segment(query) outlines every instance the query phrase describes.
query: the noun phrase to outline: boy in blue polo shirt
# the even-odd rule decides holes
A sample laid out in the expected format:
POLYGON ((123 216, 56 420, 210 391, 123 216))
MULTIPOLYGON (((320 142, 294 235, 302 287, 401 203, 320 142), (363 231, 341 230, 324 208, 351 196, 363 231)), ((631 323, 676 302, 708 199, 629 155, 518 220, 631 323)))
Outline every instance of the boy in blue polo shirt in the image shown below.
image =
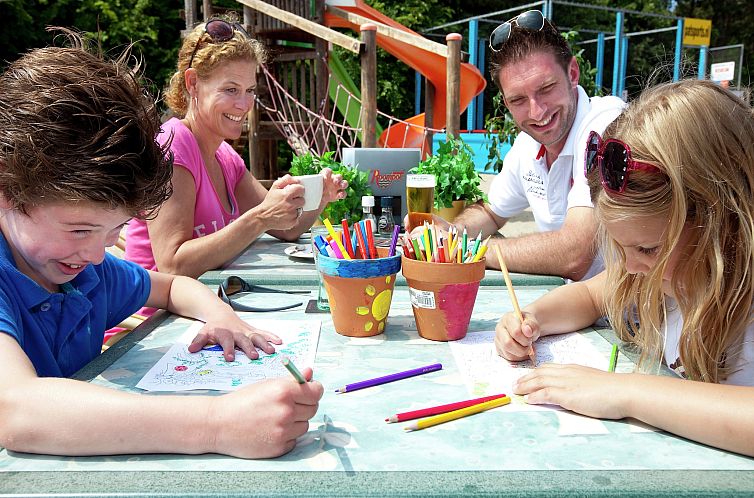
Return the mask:
POLYGON ((120 392, 67 378, 99 354, 104 332, 143 306, 158 307, 206 322, 190 349, 196 351, 209 341, 221 344, 231 360, 236 346, 256 358, 255 346, 272 353, 280 338, 247 325, 206 287, 193 279, 152 272, 104 253, 131 217, 151 214, 170 194, 171 162, 154 139, 160 126, 154 103, 141 87, 133 70, 124 64, 128 54, 113 62, 85 50, 79 37, 68 32, 73 47, 35 49, 11 64, 0 78, 0 416, 0 446, 23 452, 75 455, 126 453, 222 453, 248 458, 277 456, 294 448, 296 438, 306 432, 323 391, 319 382, 296 383, 286 378, 259 384, 221 397, 154 397, 120 392), (115 437, 110 426, 117 420, 118 432, 129 437, 115 437))

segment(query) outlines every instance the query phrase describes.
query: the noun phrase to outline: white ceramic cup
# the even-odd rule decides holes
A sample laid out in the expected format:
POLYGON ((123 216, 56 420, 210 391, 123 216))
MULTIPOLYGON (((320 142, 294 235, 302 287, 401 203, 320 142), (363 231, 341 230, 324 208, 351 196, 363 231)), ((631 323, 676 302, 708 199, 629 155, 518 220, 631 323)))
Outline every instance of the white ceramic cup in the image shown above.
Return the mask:
POLYGON ((322 198, 324 182, 323 176, 318 174, 314 174, 312 175, 294 176, 305 189, 303 211, 309 211, 317 209, 319 206, 322 198))

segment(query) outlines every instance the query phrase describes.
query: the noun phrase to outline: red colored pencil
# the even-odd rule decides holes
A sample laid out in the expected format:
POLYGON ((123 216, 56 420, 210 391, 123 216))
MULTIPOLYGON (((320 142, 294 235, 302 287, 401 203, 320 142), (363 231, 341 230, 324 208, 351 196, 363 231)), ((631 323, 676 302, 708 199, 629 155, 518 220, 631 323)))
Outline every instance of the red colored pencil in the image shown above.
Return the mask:
POLYGON ((426 417, 448 412, 464 408, 489 401, 507 396, 504 393, 490 396, 473 399, 432 407, 397 414, 389 417, 384 420, 389 423, 401 422, 418 418, 426 417))
POLYGON ((370 219, 366 219, 365 224, 366 230, 369 247, 370 257, 374 259, 378 258, 377 250, 376 249, 372 229, 372 223, 370 219))
POLYGON ((355 231, 357 238, 357 246, 363 260, 364 259, 369 259, 368 250, 358 223, 357 222, 355 231))
POLYGON ((355 258, 355 253, 354 255, 350 236, 349 229, 347 219, 343 218, 341 224, 342 224, 345 249, 352 258, 355 258))

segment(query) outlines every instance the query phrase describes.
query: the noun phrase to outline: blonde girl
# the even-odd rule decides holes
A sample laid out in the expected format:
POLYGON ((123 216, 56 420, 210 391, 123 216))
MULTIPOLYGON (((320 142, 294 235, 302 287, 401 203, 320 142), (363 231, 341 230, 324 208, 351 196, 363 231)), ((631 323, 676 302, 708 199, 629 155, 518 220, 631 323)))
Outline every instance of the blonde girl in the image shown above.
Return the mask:
POLYGON ((600 136, 593 133, 587 145, 587 171, 606 260, 606 271, 591 280, 557 289, 526 308, 523 325, 509 314, 502 317, 497 327, 496 346, 499 354, 508 360, 524 360, 531 343, 541 336, 580 330, 606 314, 619 337, 642 348, 638 373, 616 374, 573 365, 546 365, 521 378, 513 391, 527 395, 528 403, 554 403, 586 415, 612 419, 632 417, 681 436, 724 449, 754 456, 754 328, 751 311, 754 298, 754 119, 750 106, 728 91, 708 81, 691 80, 660 85, 644 93, 600 136), (654 375, 662 362, 675 371, 678 377, 654 375))

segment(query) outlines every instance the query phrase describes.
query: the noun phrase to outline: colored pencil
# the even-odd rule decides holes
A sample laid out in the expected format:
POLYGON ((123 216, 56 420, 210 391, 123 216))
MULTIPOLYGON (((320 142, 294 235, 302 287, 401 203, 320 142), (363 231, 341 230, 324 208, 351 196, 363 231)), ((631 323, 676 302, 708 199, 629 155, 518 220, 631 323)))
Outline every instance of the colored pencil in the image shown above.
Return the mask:
POLYGON ((482 231, 480 230, 479 234, 475 241, 472 251, 472 255, 475 255, 479 249, 482 239, 482 231))
POLYGON ((423 236, 424 244, 424 249, 427 263, 432 261, 432 255, 428 225, 425 221, 424 226, 423 236))
POLYGON ((331 240, 329 244, 334 254, 337 259, 344 259, 344 255, 345 251, 342 254, 340 248, 343 247, 342 244, 338 244, 336 240, 331 240))
POLYGON ((465 260, 466 255, 468 240, 468 236, 466 228, 465 227, 462 236, 462 245, 461 260, 462 262, 464 258, 465 260))
POLYGON ((291 374, 295 378, 299 384, 303 384, 307 382, 306 381, 303 375, 293 363, 288 356, 281 356, 281 360, 283 365, 291 374))
POLYGON ((442 369, 442 364, 438 363, 406 371, 395 373, 380 377, 357 382, 356 383, 348 384, 334 391, 338 393, 344 393, 379 385, 431 372, 437 371, 442 369))
POLYGON ((608 371, 611 372, 615 372, 615 370, 617 365, 618 353, 618 346, 617 344, 613 344, 610 358, 608 371))
POLYGON ((349 260, 352 259, 348 254, 341 242, 340 238, 335 231, 329 219, 325 218, 323 222, 328 232, 337 245, 343 255, 344 258, 349 260))
POLYGON ((486 249, 491 236, 491 235, 484 240, 475 252, 473 259, 472 257, 472 262, 476 262, 480 260, 484 255, 486 253, 486 249))
POLYGON ((367 235, 367 224, 366 220, 361 220, 359 223, 359 231, 361 232, 361 236, 364 237, 364 259, 372 259, 372 255, 369 251, 369 238, 367 235))
POLYGON ((401 422, 418 418, 427 417, 464 408, 507 396, 504 393, 495 395, 478 398, 425 408, 401 413, 386 418, 385 421, 389 423, 401 422))
POLYGON ((415 431, 478 413, 494 408, 508 404, 512 401, 509 396, 504 396, 496 399, 457 410, 422 419, 404 428, 407 431, 415 431))
MULTIPOLYGON (((499 246, 495 245, 495 249, 497 257, 506 285, 514 310, 520 322, 523 324, 524 319, 518 303, 508 271, 507 267, 501 253, 499 246)), ((532 342, 529 357, 533 367, 537 367, 536 360, 536 352, 532 342)))
POLYGON ((389 256, 394 256, 396 251, 396 247, 399 236, 400 229, 400 225, 396 224, 394 227, 393 233, 390 245, 389 253, 389 256))
POLYGON ((357 246, 362 259, 369 259, 369 256, 367 248, 366 243, 363 236, 362 225, 358 222, 354 224, 354 230, 356 234, 357 240, 357 246))
POLYGON ((370 258, 373 259, 377 259, 378 256, 374 240, 372 222, 372 220, 368 219, 365 222, 366 231, 368 244, 369 244, 370 258))
POLYGON ((350 236, 350 232, 347 219, 343 218, 341 223, 343 230, 344 246, 349 255, 353 258, 355 257, 355 253, 353 251, 350 236))

